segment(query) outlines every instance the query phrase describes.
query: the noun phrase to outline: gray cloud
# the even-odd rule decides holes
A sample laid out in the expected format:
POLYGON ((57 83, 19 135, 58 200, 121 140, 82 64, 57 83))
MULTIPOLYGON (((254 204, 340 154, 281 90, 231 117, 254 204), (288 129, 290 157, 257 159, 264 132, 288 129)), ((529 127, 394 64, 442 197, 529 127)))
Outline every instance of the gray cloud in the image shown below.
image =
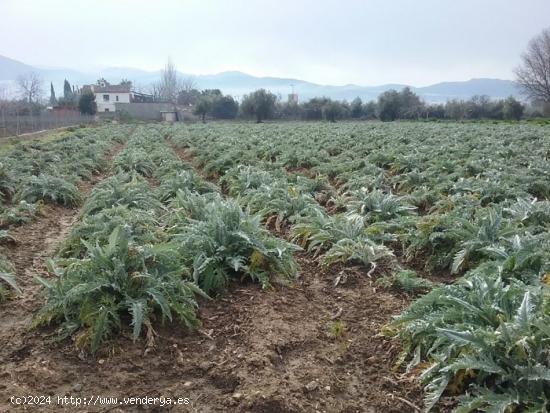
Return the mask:
POLYGON ((241 70, 252 74, 294 77, 321 83, 341 84, 352 83, 367 85, 393 83, 424 85, 444 80, 461 80, 476 77, 512 78, 512 69, 519 63, 519 56, 529 39, 550 24, 550 2, 546 0, 460 0, 392 0, 324 0, 230 1, 158 0, 154 1, 106 0, 83 2, 64 0, 1 0, 0 54, 32 64, 75 68, 88 71, 97 66, 130 66, 153 70, 160 68, 170 55, 180 70, 189 73, 212 73, 228 70, 241 70))

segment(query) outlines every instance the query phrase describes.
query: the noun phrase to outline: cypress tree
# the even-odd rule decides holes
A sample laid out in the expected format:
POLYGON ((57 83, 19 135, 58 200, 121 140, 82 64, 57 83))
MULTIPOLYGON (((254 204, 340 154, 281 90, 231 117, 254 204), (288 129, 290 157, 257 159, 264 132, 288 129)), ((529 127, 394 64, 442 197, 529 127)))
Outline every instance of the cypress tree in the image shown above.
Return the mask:
POLYGON ((73 96, 73 94, 71 86, 69 82, 65 78, 64 83, 64 99, 66 102, 70 102, 72 100, 73 96))
POLYGON ((49 102, 52 107, 56 105, 57 105, 57 101, 54 88, 53 85, 52 81, 51 83, 51 90, 49 102))

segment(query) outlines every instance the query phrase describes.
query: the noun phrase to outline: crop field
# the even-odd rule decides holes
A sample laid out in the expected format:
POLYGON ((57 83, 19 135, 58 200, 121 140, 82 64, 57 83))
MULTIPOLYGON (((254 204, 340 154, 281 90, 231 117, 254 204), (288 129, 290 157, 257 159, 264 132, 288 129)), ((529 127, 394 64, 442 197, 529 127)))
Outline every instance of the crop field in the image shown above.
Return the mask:
MULTIPOLYGON (((550 126, 522 123, 341 122, 336 124, 299 122, 255 124, 253 123, 114 125, 78 129, 56 140, 16 144, 0 156, 0 393, 14 395, 151 396, 188 397, 191 405, 159 408, 151 411, 242 412, 515 412, 547 412, 550 395, 550 126)), ((85 411, 117 411, 118 406, 87 406, 85 411)), ((2 396, 0 409, 17 410, 2 396)), ((57 411, 51 406, 37 406, 35 411, 57 411)))

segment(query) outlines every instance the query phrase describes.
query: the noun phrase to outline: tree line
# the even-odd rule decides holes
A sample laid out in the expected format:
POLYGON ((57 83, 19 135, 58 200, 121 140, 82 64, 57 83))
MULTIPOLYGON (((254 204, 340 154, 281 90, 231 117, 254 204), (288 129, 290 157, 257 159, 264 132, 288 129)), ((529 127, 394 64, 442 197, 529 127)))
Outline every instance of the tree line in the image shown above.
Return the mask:
MULTIPOLYGON (((155 87, 156 94, 152 94, 152 101, 172 103, 179 106, 187 107, 205 123, 208 119, 254 119, 258 122, 269 120, 322 120, 333 122, 340 120, 379 120, 383 121, 406 120, 432 120, 436 119, 459 120, 479 120, 483 119, 504 120, 518 120, 524 117, 538 117, 543 115, 532 107, 528 108, 522 103, 511 96, 505 99, 491 99, 487 96, 475 96, 467 100, 450 100, 445 103, 429 104, 422 101, 420 97, 407 87, 399 91, 391 89, 381 94, 377 100, 363 101, 359 96, 350 102, 335 100, 325 97, 315 97, 300 103, 293 101, 283 101, 280 97, 264 89, 260 89, 244 96, 239 103, 232 95, 224 94, 218 89, 198 90, 192 81, 180 82, 177 77, 173 77, 174 82, 171 87, 163 77, 155 87)), ((84 114, 96 114, 95 95, 89 90, 81 90, 70 85, 69 81, 65 80, 62 96, 57 97, 53 85, 50 85, 49 105, 77 110, 84 114)), ((36 114, 43 108, 37 95, 38 86, 29 85, 21 88, 21 100, 12 102, 9 106, 12 112, 22 115, 31 113, 36 114)), ((34 76, 31 83, 36 83, 34 76)))
MULTIPOLYGON (((525 114, 526 106, 512 96, 505 99, 491 99, 486 96, 475 96, 467 100, 451 100, 443 104, 427 104, 408 87, 400 91, 389 90, 381 94, 378 99, 364 102, 359 96, 351 102, 334 100, 326 97, 316 97, 302 103, 292 101, 284 102, 276 95, 264 89, 260 89, 250 94, 244 96, 240 104, 229 95, 224 95, 218 90, 207 90, 196 93, 192 103, 195 114, 199 116, 203 122, 208 118, 217 119, 252 118, 259 122, 270 119, 295 120, 323 120, 331 122, 350 119, 363 120, 377 119, 383 121, 437 119, 460 120, 479 120, 483 119, 506 120, 520 120, 525 114)), ((529 116, 541 116, 534 109, 530 109, 529 116)))

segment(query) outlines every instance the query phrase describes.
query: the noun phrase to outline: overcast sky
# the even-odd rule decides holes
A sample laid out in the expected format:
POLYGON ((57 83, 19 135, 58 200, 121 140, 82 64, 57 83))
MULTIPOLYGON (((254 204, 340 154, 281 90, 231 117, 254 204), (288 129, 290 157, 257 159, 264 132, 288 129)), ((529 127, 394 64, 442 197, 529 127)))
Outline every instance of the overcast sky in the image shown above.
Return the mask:
POLYGON ((206 74, 229 70, 240 70, 254 75, 292 77, 325 84, 346 84, 375 85, 387 83, 403 83, 422 86, 445 80, 466 80, 474 77, 513 78, 512 72, 529 39, 550 25, 550 0, 254 0, 100 0, 88 1, 66 0, 0 0, 0 54, 34 65, 68 67, 88 71, 101 67, 120 66, 157 70, 170 55, 180 71, 195 74, 206 74))

